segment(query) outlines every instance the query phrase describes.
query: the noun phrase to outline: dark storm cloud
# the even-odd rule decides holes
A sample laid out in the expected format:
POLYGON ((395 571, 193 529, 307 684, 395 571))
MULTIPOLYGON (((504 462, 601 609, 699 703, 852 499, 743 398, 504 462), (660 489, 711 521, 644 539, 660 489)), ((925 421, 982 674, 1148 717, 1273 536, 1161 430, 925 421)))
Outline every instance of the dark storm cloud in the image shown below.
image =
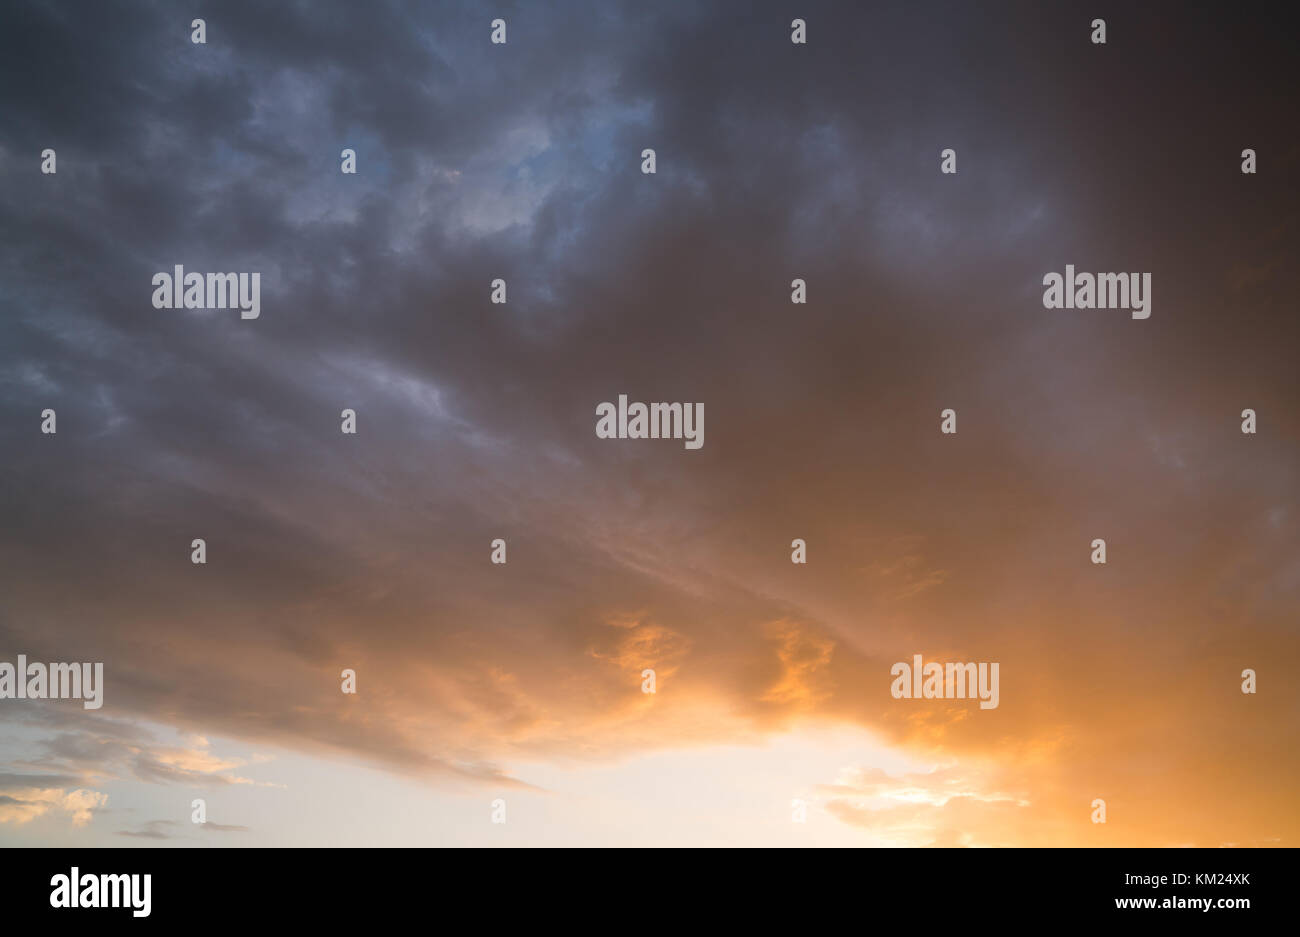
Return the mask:
MULTIPOLYGON (((1092 11, 1080 5, 554 4, 494 8, 422 4, 94 4, 9 3, 0 15, 0 511, 0 653, 106 661, 108 710, 192 728, 374 758, 403 770, 478 783, 513 784, 509 756, 588 757, 644 739, 622 722, 644 657, 670 660, 691 692, 715 691, 756 727, 774 726, 806 709, 909 734, 870 681, 918 643, 1037 666, 1065 684, 1063 723, 1089 687, 1070 667, 1085 635, 1130 641, 1133 613, 1152 621, 1148 641, 1182 635, 1212 601, 1238 610, 1247 658, 1295 659, 1283 626, 1297 594, 1295 317, 1284 304, 1297 246, 1294 131, 1281 120, 1294 80, 1286 41, 1260 13, 1204 18, 1165 4, 1113 18, 1107 47, 1085 42, 1092 11), (1051 315, 1041 307, 1041 275, 1064 265, 1155 271, 1154 317, 1140 326, 1115 313, 1051 315), (604 444, 593 437, 594 405, 624 392, 645 400, 704 400, 705 448, 604 444), (262 271, 262 314, 152 309, 150 277, 180 262, 190 271, 262 271), (1143 557, 1109 570, 1104 588, 1064 575, 1099 528, 1143 557), (1242 456, 1235 414, 1251 404, 1275 427, 1242 456), (807 537, 817 561, 792 575, 786 543, 807 537), (1268 169, 1252 179, 1235 172, 1241 148, 1257 146, 1268 169), (495 536, 509 539, 509 575, 485 561, 495 536), (933 432, 944 406, 960 412, 956 439, 933 432), (338 693, 341 667, 361 674, 357 701, 338 693), (809 20, 810 46, 788 43, 791 17, 809 20), (488 44, 488 22, 509 19, 509 45, 488 44), (959 175, 938 174, 939 150, 958 149, 959 175), (358 410, 359 436, 338 433, 341 408, 358 410), (44 146, 60 153, 56 177, 36 171, 44 146), (794 276, 809 281, 809 306, 788 303, 794 276), (58 410, 58 436, 37 433, 42 408, 58 410), (358 150, 359 175, 338 173, 342 147, 358 150), (208 540, 208 566, 189 564, 191 538, 208 540), (493 278, 509 281, 509 305, 488 303, 493 278), (192 17, 207 19, 208 45, 188 42, 192 17), (659 174, 639 173, 642 148, 657 149, 659 174)), ((97 725, 52 736, 42 757, 81 771, 106 763, 119 775, 188 784, 195 771, 154 758, 155 744, 97 725)), ((996 726, 949 726, 952 744, 982 745, 996 726)), ((1008 707, 1016 728, 1031 738, 1048 716, 1008 707)), ((1208 626, 1192 624, 1197 651, 1216 648, 1208 626)), ((698 735, 728 737, 735 725, 701 725, 698 735)))

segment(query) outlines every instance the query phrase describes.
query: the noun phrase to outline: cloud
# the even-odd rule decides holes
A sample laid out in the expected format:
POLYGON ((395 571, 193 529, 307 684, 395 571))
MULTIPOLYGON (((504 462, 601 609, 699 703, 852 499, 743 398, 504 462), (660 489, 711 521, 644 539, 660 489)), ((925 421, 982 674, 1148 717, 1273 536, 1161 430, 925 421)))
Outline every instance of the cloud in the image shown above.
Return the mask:
POLYGON ((0 824, 25 824, 52 811, 60 811, 68 813, 73 826, 84 826, 90 822, 95 811, 108 803, 108 797, 105 793, 84 789, 66 790, 57 788, 21 787, 13 786, 11 794, 0 797, 0 824))
POLYGON ((190 735, 183 745, 161 745, 146 726, 71 710, 58 714, 30 708, 30 721, 20 722, 39 734, 35 755, 15 764, 27 768, 39 768, 59 772, 44 775, 0 774, 0 789, 35 784, 65 787, 90 780, 131 779, 152 783, 197 786, 252 785, 260 783, 233 772, 260 759, 222 757, 213 752, 206 737, 190 735))
POLYGON ((175 821, 167 820, 152 820, 144 824, 141 830, 118 830, 116 835, 134 838, 139 838, 157 840, 168 840, 174 838, 170 830, 179 825, 175 821))
POLYGON ((888 844, 903 846, 966 846, 1028 844, 1025 838, 1034 823, 1025 815, 1033 805, 1023 792, 1010 792, 989 786, 991 770, 946 764, 926 773, 914 773, 893 777, 878 769, 867 770, 847 769, 837 781, 820 789, 826 810, 841 821, 870 832, 888 844))
MULTIPOLYGON (((1087 43, 1062 47, 1078 16, 1053 8, 1010 30, 969 6, 821 7, 810 16, 814 48, 791 47, 779 3, 740 17, 724 6, 617 4, 516 10, 508 48, 488 49, 482 5, 212 5, 207 46, 193 46, 165 6, 100 4, 73 17, 33 0, 0 11, 0 515, 0 647, 34 658, 104 660, 107 717, 31 705, 0 717, 40 736, 7 766, 60 778, 27 786, 67 792, 112 779, 152 785, 253 786, 267 772, 187 734, 360 761, 444 787, 538 789, 543 768, 764 737, 810 723, 852 723, 938 763, 1020 758, 1032 809, 1073 814, 1101 790, 1140 805, 1149 819, 1126 840, 1295 838, 1292 686, 1260 674, 1269 691, 1242 703, 1232 683, 1247 664, 1294 667, 1299 539, 1283 508, 1296 503, 1295 318, 1284 300, 1297 239, 1285 161, 1243 190, 1205 140, 1260 139, 1261 152, 1285 154, 1286 39, 1247 15, 1205 25, 1156 9, 1133 15, 1135 49, 1178 30, 1179 60, 1131 55, 1099 72, 1087 43), (1103 269, 1155 270, 1157 305, 1142 331, 1102 313, 1045 315, 1038 278, 1072 259, 1103 269), (704 401, 710 430, 703 450, 595 439, 594 405, 626 391, 640 399, 704 401), (913 655, 1003 663, 999 710, 888 698, 889 664, 913 655), (262 318, 150 307, 150 276, 179 263, 191 270, 263 272, 262 318), (1269 430, 1243 444, 1233 421, 1250 402, 1269 430), (1105 535, 1113 561, 1092 569, 1085 546, 1105 535), (59 174, 38 176, 35 153, 57 146, 59 174), (958 148, 960 174, 939 177, 938 151, 958 148), (795 275, 810 283, 806 307, 787 301, 795 275), (657 148, 660 173, 638 172, 642 147, 657 148), (358 150, 357 176, 337 171, 344 145, 358 150), (510 543, 506 567, 486 561, 496 536, 510 543), (807 539, 809 564, 789 563, 791 538, 807 539), (944 407, 959 411, 956 436, 937 432, 944 407), (209 563, 189 563, 191 538, 207 539, 209 563), (343 407, 357 410, 358 436, 338 432, 343 407), (43 408, 58 410, 58 434, 38 433, 43 408), (360 693, 339 692, 341 669, 357 670, 360 693), (509 281, 507 305, 487 299, 496 277, 509 281), (640 693, 643 668, 657 669, 659 693, 640 693), (1185 171, 1152 174, 1176 152, 1185 171)), ((945 802, 858 808, 861 795, 832 801, 844 820, 910 841, 1029 809, 964 793, 945 802)), ((977 792, 1020 789, 1009 776, 960 775, 977 792)), ((1077 839, 1095 830, 1039 824, 1077 839)))

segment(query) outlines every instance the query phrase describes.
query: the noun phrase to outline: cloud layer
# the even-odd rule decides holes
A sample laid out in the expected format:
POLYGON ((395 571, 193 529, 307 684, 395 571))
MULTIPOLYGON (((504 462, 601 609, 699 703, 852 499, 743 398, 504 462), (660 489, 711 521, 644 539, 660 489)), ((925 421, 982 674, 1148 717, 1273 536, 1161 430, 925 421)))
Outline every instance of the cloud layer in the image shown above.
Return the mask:
POLYGON ((473 4, 196 4, 60 5, 17 1, 0 19, 0 655, 105 662, 105 717, 1 708, 0 719, 43 727, 45 742, 9 756, 2 825, 58 808, 83 823, 101 803, 87 777, 155 784, 240 783, 239 765, 199 741, 169 748, 141 723, 371 763, 442 785, 535 790, 532 767, 597 763, 649 750, 751 743, 813 723, 852 723, 937 766, 930 775, 885 779, 849 762, 823 803, 835 818, 901 843, 1096 842, 1087 804, 1105 796, 1127 844, 1295 839, 1299 435, 1291 279, 1298 250, 1292 55, 1268 21, 1245 14, 1200 21, 1173 4, 1126 12, 1094 48, 1078 5, 1011 4, 997 14, 965 4, 799 4, 810 45, 790 44, 788 4, 565 4, 488 10, 473 4), (1000 708, 890 698, 889 665, 919 652, 929 659, 1001 661, 1000 708), (1041 275, 1066 265, 1154 273, 1153 317, 1042 308, 1041 275), (594 406, 626 392, 636 399, 705 402, 706 447, 596 439, 594 406), (262 315, 151 308, 151 276, 173 267, 263 273, 262 315), (1262 153, 1258 177, 1237 172, 1243 146, 1262 153), (506 46, 487 43, 494 15, 510 22, 506 46), (1244 406, 1261 414, 1257 437, 1237 430, 1244 406), (188 41, 191 15, 207 18, 207 45, 188 41), (1087 562, 1093 537, 1109 542, 1108 566, 1087 562), (791 278, 808 280, 808 305, 789 304, 791 278), (942 148, 958 150, 957 176, 937 172, 942 148), (958 410, 958 435, 937 432, 944 407, 958 410), (793 537, 809 543, 808 566, 788 562, 793 537), (1238 691, 1244 667, 1261 674, 1256 697, 1238 691), (338 692, 343 667, 357 670, 358 696, 338 692), (37 172, 43 148, 58 150, 57 175, 37 172), (357 436, 338 432, 343 407, 358 412, 357 436), (489 283, 507 279, 509 304, 490 304, 489 283), (487 561, 495 537, 510 545, 505 567, 487 561), (358 174, 339 173, 342 148, 357 150, 358 174), (58 435, 39 434, 44 408, 58 411, 58 435), (656 148, 658 174, 640 174, 642 148, 656 148), (207 540, 207 565, 189 563, 194 537, 207 540), (658 693, 639 692, 645 667, 657 669, 658 693))

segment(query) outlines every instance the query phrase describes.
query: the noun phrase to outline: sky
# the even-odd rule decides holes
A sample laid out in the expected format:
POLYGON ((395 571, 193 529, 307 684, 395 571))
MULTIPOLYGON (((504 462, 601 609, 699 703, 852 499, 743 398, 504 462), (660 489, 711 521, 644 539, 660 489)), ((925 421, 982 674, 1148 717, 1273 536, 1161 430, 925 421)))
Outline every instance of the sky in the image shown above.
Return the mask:
POLYGON ((1300 535, 1300 379, 1294 281, 1300 249, 1294 41, 1265 7, 1043 3, 152 3, 10 1, 0 9, 0 660, 104 662, 104 702, 0 699, 0 846, 1294 846, 1300 838, 1300 535), (619 398, 703 403, 705 444, 597 437, 595 407, 619 398), (1078 270, 1151 272, 1151 314, 1043 307, 1044 274, 1078 270), (893 698, 891 665, 923 659, 999 663, 1000 702, 893 698), (259 271, 262 312, 153 307, 153 274, 259 271), (790 42, 792 19, 807 21, 807 44, 790 42), (792 279, 806 280, 807 303, 791 303, 792 279))

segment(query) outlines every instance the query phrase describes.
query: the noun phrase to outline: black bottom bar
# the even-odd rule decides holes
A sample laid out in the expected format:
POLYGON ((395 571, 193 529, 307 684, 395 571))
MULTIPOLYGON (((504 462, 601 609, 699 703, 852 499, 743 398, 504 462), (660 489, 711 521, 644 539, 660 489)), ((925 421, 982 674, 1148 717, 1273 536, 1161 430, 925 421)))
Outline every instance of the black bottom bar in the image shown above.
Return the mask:
POLYGON ((300 925, 401 920, 413 913, 433 912, 430 926, 457 928, 462 915, 481 925, 579 923, 641 932, 717 920, 732 926, 751 919, 769 926, 784 920, 809 924, 846 914, 865 925, 902 915, 951 927, 955 922, 1029 923, 1098 918, 1213 922, 1227 926, 1259 913, 1282 914, 1296 859, 1292 850, 1169 849, 1097 850, 726 850, 548 850, 544 857, 531 850, 244 850, 53 849, 4 851, 1 887, 6 924, 28 919, 77 927, 283 922, 300 925), (53 907, 70 904, 75 867, 79 907, 53 907), (83 907, 86 900, 120 907, 83 907), (148 874, 147 917, 143 888, 148 874))

